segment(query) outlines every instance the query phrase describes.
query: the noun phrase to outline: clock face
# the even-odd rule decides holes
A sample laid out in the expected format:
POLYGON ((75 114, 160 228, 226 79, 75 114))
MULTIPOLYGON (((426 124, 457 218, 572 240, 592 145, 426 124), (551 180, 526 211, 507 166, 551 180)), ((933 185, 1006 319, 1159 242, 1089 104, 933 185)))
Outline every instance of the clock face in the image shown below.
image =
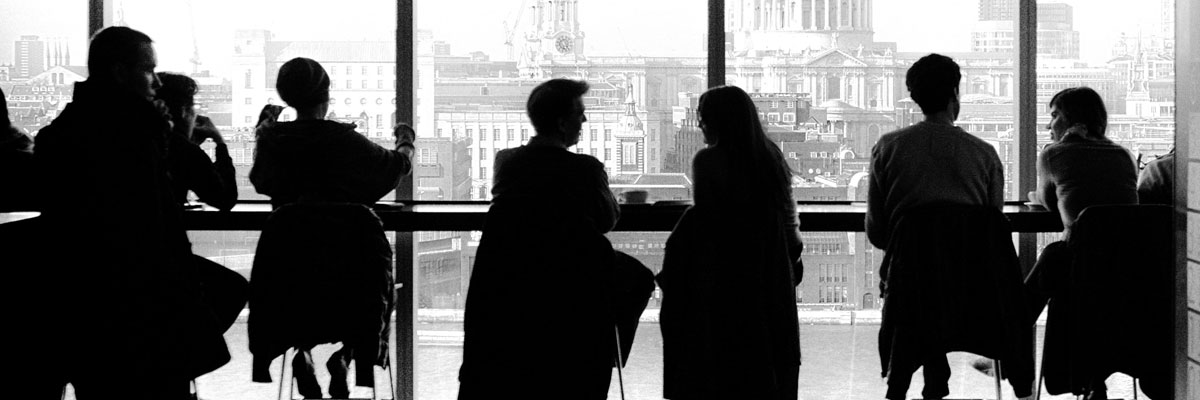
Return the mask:
POLYGON ((572 48, 572 42, 570 38, 566 36, 559 36, 555 41, 555 47, 558 52, 564 54, 570 52, 572 48))

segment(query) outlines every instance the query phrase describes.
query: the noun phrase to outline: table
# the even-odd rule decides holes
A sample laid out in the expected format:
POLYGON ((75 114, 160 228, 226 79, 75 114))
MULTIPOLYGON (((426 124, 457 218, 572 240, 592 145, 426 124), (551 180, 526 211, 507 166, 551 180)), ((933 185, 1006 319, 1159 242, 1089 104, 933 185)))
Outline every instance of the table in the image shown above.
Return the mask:
MULTIPOLYGON (((413 232, 418 231, 468 231, 481 230, 490 204, 486 202, 415 202, 410 204, 378 203, 375 210, 387 231, 413 232)), ((800 203, 797 207, 802 231, 819 232, 863 232, 867 203, 855 202, 830 202, 826 203, 800 203)), ((240 203, 228 212, 222 212, 210 207, 195 208, 184 212, 184 222, 189 230, 220 230, 224 231, 259 230, 263 227, 271 211, 269 203, 240 203)), ((651 204, 623 204, 621 217, 614 231, 670 231, 690 204, 674 201, 651 204)), ((1039 206, 1032 206, 1019 203, 1008 203, 1001 210, 1009 219, 1015 232, 1060 232, 1062 228, 1060 218, 1039 206)))

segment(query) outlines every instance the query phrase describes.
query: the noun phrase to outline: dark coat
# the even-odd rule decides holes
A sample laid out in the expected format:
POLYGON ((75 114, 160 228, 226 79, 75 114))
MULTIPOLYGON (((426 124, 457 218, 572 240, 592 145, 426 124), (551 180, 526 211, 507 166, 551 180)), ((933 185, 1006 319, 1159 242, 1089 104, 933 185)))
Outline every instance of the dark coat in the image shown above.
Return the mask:
POLYGON ((76 344, 87 350, 76 354, 75 363, 96 361, 112 368, 134 367, 128 375, 132 380, 141 374, 187 380, 220 367, 231 359, 212 313, 203 305, 196 268, 191 262, 190 246, 181 219, 181 206, 172 198, 165 156, 165 135, 170 131, 167 123, 150 102, 114 87, 100 87, 90 80, 76 84, 73 100, 60 115, 37 135, 34 159, 39 174, 42 217, 47 231, 57 235, 49 239, 61 243, 63 237, 77 237, 66 252, 62 246, 48 246, 44 260, 58 268, 63 292, 72 297, 78 326, 88 326, 88 341, 76 344), (89 360, 92 351, 118 355, 97 355, 120 359, 89 360))
POLYGON ((1051 394, 1085 393, 1094 379, 1121 372, 1140 379, 1142 388, 1150 398, 1171 398, 1170 376, 1173 372, 1173 317, 1174 269, 1173 232, 1171 227, 1172 209, 1167 206, 1121 206, 1093 206, 1085 209, 1075 223, 1073 233, 1067 244, 1074 261, 1063 268, 1062 287, 1049 289, 1050 303, 1048 311, 1042 367, 1047 391, 1051 394))
POLYGON ((384 365, 388 358, 390 317, 393 310, 393 267, 392 250, 377 216, 366 206, 356 204, 298 203, 284 206, 272 213, 261 235, 251 274, 248 329, 250 351, 253 356, 253 381, 270 382, 269 368, 271 361, 291 347, 309 348, 318 344, 339 342, 354 350, 358 386, 373 386, 373 365, 384 365))
POLYGON ((168 134, 169 167, 174 187, 172 194, 180 204, 185 203, 188 190, 195 192, 200 201, 221 210, 231 210, 237 201, 238 194, 235 169, 226 144, 217 144, 215 152, 215 162, 198 146, 182 135, 175 133, 168 134))
POLYGON ((928 206, 908 211, 901 216, 892 235, 880 271, 882 291, 885 298, 879 340, 882 374, 912 374, 921 364, 926 354, 942 354, 953 351, 964 351, 1003 361, 1002 368, 1018 396, 1029 395, 1034 374, 1033 353, 1033 326, 1029 322, 1021 272, 1007 219, 995 207, 957 206, 928 206))
POLYGON ((666 244, 663 269, 657 278, 663 293, 660 321, 663 337, 664 377, 664 397, 688 399, 795 399, 801 354, 795 288, 803 274, 790 260, 783 222, 775 212, 723 213, 697 206, 689 209, 675 227, 666 244))
POLYGON ((601 399, 607 396, 614 358, 617 354, 612 299, 614 288, 614 251, 611 244, 576 206, 555 201, 509 196, 495 201, 488 212, 471 276, 465 311, 463 360, 459 375, 459 399, 491 399, 509 393, 520 393, 524 399, 601 399))
POLYGON ((386 149, 374 143, 354 130, 354 125, 324 120, 305 120, 280 123, 262 130, 258 138, 254 163, 249 176, 251 182, 259 193, 269 196, 274 207, 298 201, 343 202, 372 204, 396 188, 400 178, 411 172, 411 159, 399 151, 386 149))
POLYGON ((0 125, 0 211, 27 211, 36 209, 35 194, 35 177, 33 165, 33 141, 31 137, 13 126, 0 125))

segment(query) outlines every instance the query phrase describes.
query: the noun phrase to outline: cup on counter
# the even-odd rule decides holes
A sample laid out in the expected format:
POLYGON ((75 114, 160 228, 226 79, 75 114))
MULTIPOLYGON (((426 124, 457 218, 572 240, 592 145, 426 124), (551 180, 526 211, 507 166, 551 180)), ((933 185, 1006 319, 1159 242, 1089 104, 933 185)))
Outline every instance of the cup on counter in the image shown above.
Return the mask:
POLYGON ((620 195, 622 202, 626 204, 645 204, 648 199, 648 192, 644 190, 633 190, 622 192, 620 195))

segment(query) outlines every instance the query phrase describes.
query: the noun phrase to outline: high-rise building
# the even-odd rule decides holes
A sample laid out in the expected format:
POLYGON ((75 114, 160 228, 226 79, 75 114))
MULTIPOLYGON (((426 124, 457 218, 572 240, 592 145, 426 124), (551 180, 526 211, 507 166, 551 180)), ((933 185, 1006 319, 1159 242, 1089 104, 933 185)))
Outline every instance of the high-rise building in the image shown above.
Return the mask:
POLYGON ((14 66, 10 77, 15 80, 22 80, 31 78, 45 71, 46 69, 46 62, 45 43, 38 36, 30 35, 22 35, 19 40, 15 41, 14 52, 14 66))
POLYGON ((1016 19, 1017 5, 1017 0, 979 0, 979 21, 1011 21, 1016 19))
MULTIPOLYGON (((1073 26, 1073 6, 1063 3, 1039 3, 1037 5, 1037 53, 1039 59, 1080 59, 1080 36, 1073 26)), ((980 0, 981 8, 979 21, 972 32, 971 52, 986 52, 1015 53, 1015 17, 1012 12, 1007 19, 999 19, 994 16, 1004 14, 1002 9, 1009 6, 997 3, 1015 3, 1005 0, 980 0), (993 5, 992 9, 984 10, 984 4, 993 5)))

